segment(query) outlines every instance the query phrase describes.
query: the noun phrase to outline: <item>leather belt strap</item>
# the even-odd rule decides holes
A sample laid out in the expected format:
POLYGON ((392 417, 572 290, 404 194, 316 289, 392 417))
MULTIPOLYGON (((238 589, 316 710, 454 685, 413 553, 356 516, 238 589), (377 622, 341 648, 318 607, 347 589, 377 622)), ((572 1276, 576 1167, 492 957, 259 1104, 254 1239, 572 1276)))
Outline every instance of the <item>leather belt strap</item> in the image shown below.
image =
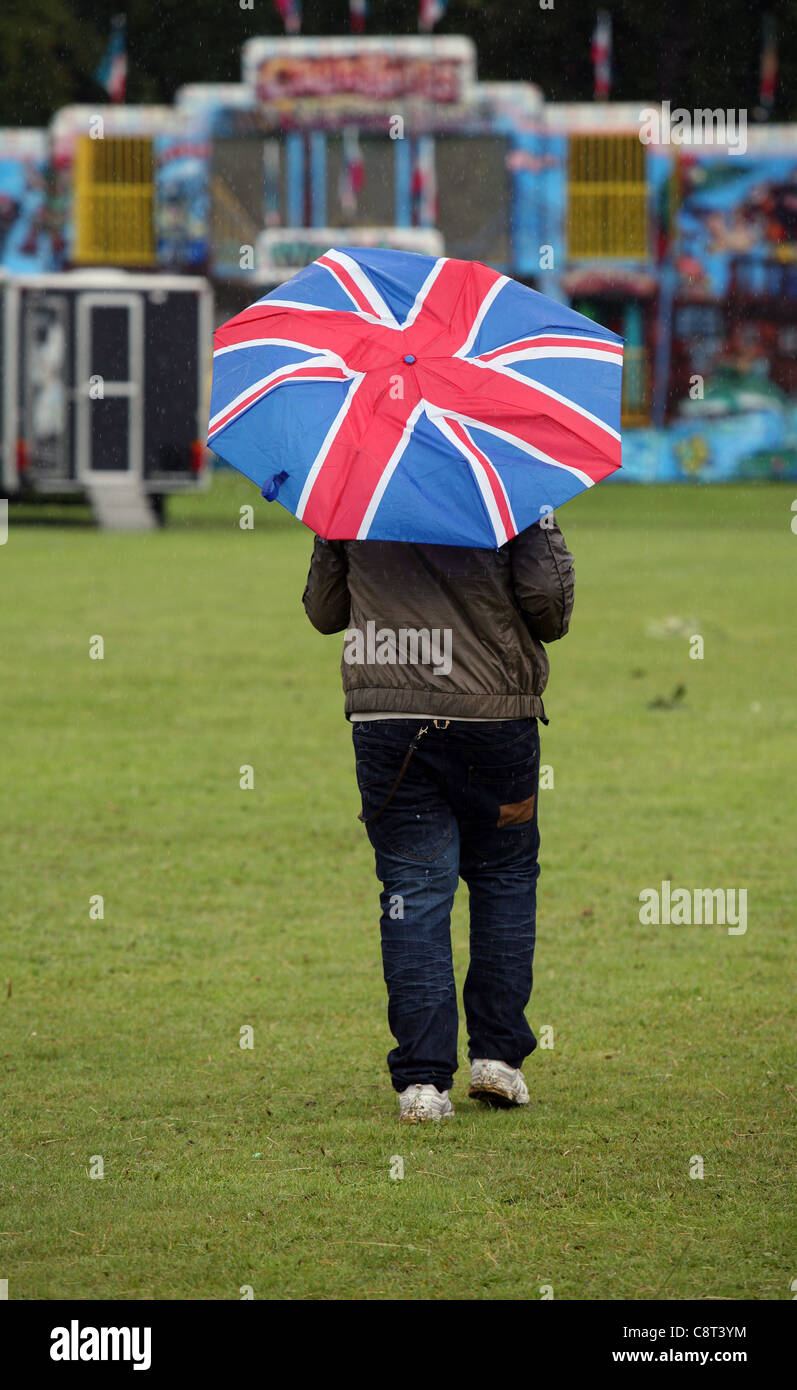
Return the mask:
POLYGON ((387 797, 378 810, 366 818, 362 810, 357 818, 365 824, 371 823, 380 817, 392 799, 402 780, 414 752, 421 737, 428 732, 428 726, 420 729, 411 742, 409 746, 400 770, 392 787, 387 797))

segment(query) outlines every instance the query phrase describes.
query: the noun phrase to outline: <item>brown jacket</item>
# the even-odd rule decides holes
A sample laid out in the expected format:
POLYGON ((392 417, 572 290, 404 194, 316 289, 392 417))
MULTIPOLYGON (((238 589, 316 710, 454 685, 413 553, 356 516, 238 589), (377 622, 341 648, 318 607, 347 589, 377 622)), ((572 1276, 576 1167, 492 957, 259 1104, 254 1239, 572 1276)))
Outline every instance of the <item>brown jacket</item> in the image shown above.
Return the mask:
POLYGON ((568 630, 574 595, 574 562, 556 523, 549 516, 547 528, 535 523, 498 550, 368 540, 359 542, 316 541, 303 602, 311 623, 325 635, 346 630, 341 668, 347 713, 386 712, 486 719, 545 717, 542 697, 550 667, 542 643, 560 639, 568 630))

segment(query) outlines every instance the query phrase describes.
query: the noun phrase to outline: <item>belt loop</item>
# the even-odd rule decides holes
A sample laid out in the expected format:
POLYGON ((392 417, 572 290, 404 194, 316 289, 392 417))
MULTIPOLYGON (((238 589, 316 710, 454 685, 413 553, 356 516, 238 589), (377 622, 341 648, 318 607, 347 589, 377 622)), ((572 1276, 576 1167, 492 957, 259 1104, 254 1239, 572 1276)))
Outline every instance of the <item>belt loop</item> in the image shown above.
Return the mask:
MULTIPOLYGON (((450 723, 450 719, 446 719, 442 725, 442 731, 448 728, 450 723)), ((437 719, 434 719, 433 722, 436 729, 440 730, 441 726, 437 719)))

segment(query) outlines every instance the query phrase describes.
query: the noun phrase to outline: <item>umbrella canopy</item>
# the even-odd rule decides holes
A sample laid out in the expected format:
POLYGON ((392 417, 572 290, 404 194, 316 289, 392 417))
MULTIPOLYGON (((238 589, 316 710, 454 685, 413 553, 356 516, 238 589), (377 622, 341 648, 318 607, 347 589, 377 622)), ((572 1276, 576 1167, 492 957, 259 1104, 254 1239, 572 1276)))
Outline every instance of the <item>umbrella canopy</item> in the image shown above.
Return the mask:
POLYGON ((620 467, 620 414, 622 339, 583 316, 481 264, 380 249, 344 248, 332 250, 216 331, 209 446, 326 539, 378 539, 496 548, 542 516, 620 467))

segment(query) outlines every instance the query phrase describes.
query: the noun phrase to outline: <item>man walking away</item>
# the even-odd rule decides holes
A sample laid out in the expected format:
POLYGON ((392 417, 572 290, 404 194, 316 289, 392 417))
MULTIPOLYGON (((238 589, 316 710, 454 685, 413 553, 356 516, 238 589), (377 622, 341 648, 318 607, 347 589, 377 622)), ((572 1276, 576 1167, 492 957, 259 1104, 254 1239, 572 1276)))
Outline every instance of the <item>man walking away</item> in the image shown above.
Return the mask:
POLYGON ((351 721, 362 812, 381 883, 381 943, 390 1028, 397 1042, 387 1060, 404 1122, 437 1120, 454 1114, 449 1095, 457 1065, 458 1016, 450 937, 450 915, 459 877, 467 883, 470 903, 470 961, 463 992, 472 1076, 468 1095, 493 1105, 527 1105, 529 1097, 521 1066, 537 1044, 524 1012, 530 998, 535 937, 539 839, 537 813, 539 758, 538 719, 547 724, 542 698, 550 668, 543 645, 567 633, 574 597, 574 563, 551 513, 496 551, 398 542, 316 542, 303 602, 310 621, 323 634, 346 631, 342 666, 346 713, 351 721))

